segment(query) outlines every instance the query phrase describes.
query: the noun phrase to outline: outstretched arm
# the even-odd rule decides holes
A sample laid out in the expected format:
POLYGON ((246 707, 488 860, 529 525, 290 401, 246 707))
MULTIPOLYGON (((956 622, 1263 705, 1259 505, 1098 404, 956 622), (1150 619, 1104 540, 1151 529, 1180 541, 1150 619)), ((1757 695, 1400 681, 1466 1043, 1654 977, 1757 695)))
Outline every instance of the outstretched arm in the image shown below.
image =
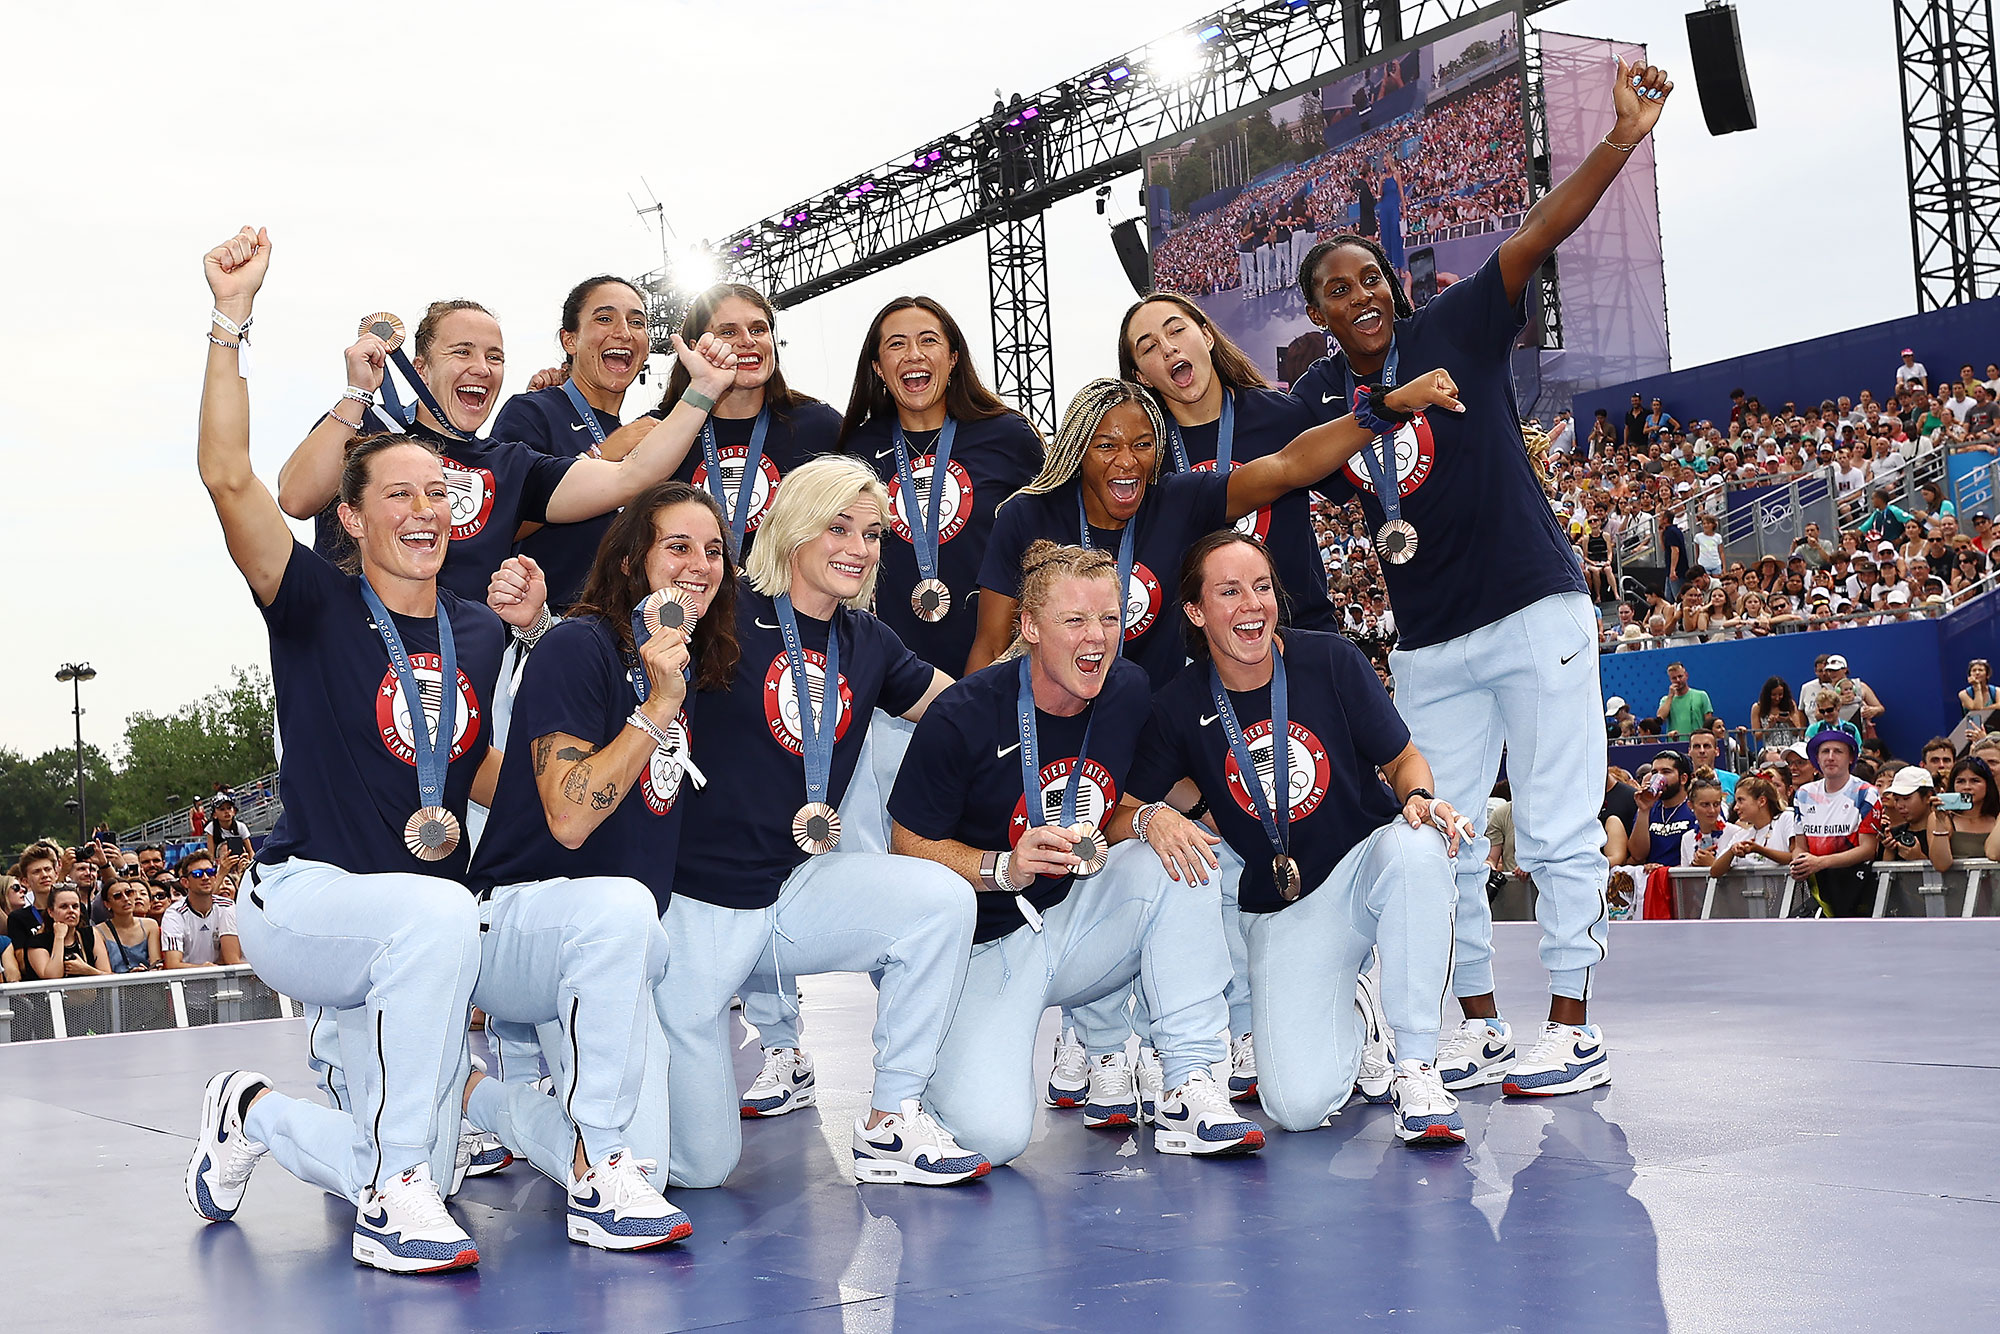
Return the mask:
MULTIPOLYGON (((1305 431, 1277 453, 1237 466, 1228 477, 1226 513, 1231 522, 1273 503, 1294 490, 1314 485, 1349 461, 1374 435, 1349 415, 1305 431)), ((1441 369, 1417 376, 1384 395, 1381 403, 1396 413, 1411 414, 1435 406, 1462 413, 1456 385, 1448 373, 1441 369)))
POLYGON ((1517 231, 1500 244, 1498 258, 1502 278, 1509 301, 1519 303, 1541 265, 1581 226, 1622 170, 1632 150, 1654 127, 1674 86, 1663 70, 1650 65, 1628 66, 1622 59, 1618 60, 1614 98, 1616 121, 1606 141, 1597 145, 1579 167, 1534 205, 1517 231))
MULTIPOLYGON (((648 432, 620 458, 579 458, 567 472, 549 500, 548 517, 551 522, 569 523, 592 519, 631 502, 646 489, 671 477, 700 433, 709 413, 684 399, 672 405, 664 419, 650 424, 648 432)), ((691 378, 691 391, 718 400, 734 381, 735 351, 706 333, 692 349, 676 334, 672 339, 673 348, 691 378)), ((620 437, 634 428, 620 428, 620 437)))
MULTIPOLYGON (((249 403, 246 382, 239 372, 237 349, 211 343, 207 357, 198 426, 198 468, 220 520, 230 554, 262 606, 275 600, 295 542, 275 499, 253 471, 249 451, 249 403)), ((250 319, 254 297, 267 272, 271 249, 267 232, 244 226, 237 235, 206 253, 204 267, 217 312, 240 326, 250 319)), ((210 333, 225 342, 234 341, 214 325, 210 333)))

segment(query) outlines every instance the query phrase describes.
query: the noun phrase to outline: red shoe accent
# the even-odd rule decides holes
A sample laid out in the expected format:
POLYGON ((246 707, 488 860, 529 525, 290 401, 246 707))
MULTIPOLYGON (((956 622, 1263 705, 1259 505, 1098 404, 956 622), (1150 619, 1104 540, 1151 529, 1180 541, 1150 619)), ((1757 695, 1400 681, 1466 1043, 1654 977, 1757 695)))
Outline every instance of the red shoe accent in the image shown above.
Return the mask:
POLYGON ((1247 1090, 1232 1093, 1228 1096, 1232 1102, 1245 1102, 1255 1100, 1258 1095, 1257 1084, 1253 1082, 1247 1090))
POLYGON ((1099 1123, 1095 1128, 1118 1127, 1129 1127, 1134 1123, 1126 1113, 1115 1113, 1099 1123))
POLYGON ((1511 1081, 1503 1082, 1502 1088, 1504 1096, 1551 1096, 1538 1089, 1527 1089, 1511 1081))
POLYGON ((478 1263, 479 1257, 476 1249, 461 1250, 451 1261, 427 1269, 409 1272, 422 1273, 435 1273, 446 1272, 456 1269, 474 1266, 478 1263))
POLYGON ((1252 1130, 1243 1137, 1242 1143, 1245 1147, 1259 1149, 1265 1146, 1266 1141, 1265 1136, 1261 1130, 1252 1130))
POLYGON ((1054 1101, 1053 1106, 1062 1109, 1074 1109, 1082 1105, 1081 1100, 1074 1098, 1062 1098, 1054 1101))
POLYGON ((740 1106, 739 1111, 740 1119, 761 1119, 762 1113, 748 1106, 740 1106))
POLYGON ((982 1162, 972 1174, 973 1178, 979 1178, 988 1175, 992 1169, 991 1162, 982 1162))

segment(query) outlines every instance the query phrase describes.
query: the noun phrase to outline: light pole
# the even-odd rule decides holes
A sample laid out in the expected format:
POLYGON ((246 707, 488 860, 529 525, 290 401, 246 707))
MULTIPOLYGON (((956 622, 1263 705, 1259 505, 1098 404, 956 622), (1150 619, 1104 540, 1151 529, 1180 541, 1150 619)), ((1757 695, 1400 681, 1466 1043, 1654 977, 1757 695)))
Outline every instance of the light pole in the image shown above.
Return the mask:
POLYGON ((81 730, 80 684, 94 679, 97 674, 88 663, 64 663, 56 674, 57 681, 71 683, 73 687, 73 714, 75 722, 76 790, 75 804, 79 829, 78 848, 87 841, 88 832, 81 730))

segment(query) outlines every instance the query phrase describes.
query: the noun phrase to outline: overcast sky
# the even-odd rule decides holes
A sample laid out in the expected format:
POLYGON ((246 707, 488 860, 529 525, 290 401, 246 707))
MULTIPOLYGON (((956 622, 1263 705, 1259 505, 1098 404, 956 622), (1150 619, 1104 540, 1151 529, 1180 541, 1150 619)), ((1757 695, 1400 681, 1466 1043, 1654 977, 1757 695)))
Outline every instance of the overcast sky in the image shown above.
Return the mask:
MULTIPOLYGON (((952 6, 832 0, 743 5, 673 3, 231 6, 154 2, 23 7, 9 18, 8 188, 0 219, 0 361, 11 368, 0 420, 0 564, 11 584, 0 663, 0 744, 33 753, 70 739, 69 691, 52 679, 63 660, 90 660, 85 736, 108 748, 134 709, 170 710, 226 679, 230 665, 268 661, 260 620, 226 553, 194 468, 193 433, 208 304, 199 256, 245 221, 270 227, 275 255, 254 328, 253 455, 266 481, 343 383, 340 355, 361 313, 386 308, 413 318, 431 298, 472 296, 500 315, 508 340, 510 390, 554 357, 559 300, 572 282, 594 271, 640 272, 658 263, 657 244, 626 202, 648 180, 683 238, 717 237, 985 113, 995 90, 1034 92, 1213 8, 1121 0, 1025 0, 952 6)), ((1681 367, 1910 312, 1913 294, 1891 20, 1881 0, 1745 0, 1741 19, 1762 128, 1719 140, 1706 134, 1688 70, 1683 14, 1696 0, 1572 0, 1538 17, 1544 27, 1645 42, 1682 83, 1657 145, 1674 362, 1681 367)), ((956 312, 989 371, 985 246, 974 239, 780 315, 787 374, 798 387, 843 403, 860 333, 879 302, 902 291, 929 291, 956 312)), ((1087 195, 1054 210, 1048 233, 1059 397, 1112 366, 1114 320, 1130 295, 1087 195)))

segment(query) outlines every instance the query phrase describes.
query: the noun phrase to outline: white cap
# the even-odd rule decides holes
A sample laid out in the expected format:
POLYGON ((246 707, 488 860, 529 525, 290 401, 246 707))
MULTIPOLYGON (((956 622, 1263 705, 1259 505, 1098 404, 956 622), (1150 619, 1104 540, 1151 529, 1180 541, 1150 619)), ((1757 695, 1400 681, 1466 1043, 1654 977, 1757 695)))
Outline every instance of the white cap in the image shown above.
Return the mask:
POLYGON ((1826 665, 1829 669, 1844 670, 1848 669, 1848 662, 1844 655, 1834 654, 1828 657, 1826 665))
POLYGON ((1928 770, 1920 766, 1910 765, 1900 770, 1886 790, 1894 795, 1907 796, 1921 790, 1934 790, 1935 785, 1933 777, 1928 770))
POLYGON ((1615 695, 1605 700, 1605 717, 1614 716, 1620 711, 1629 707, 1625 699, 1615 695))
POLYGON ((1890 592, 1886 599, 1887 604, 1900 605, 1907 605, 1910 600, 1909 594, 1899 588, 1890 592))

